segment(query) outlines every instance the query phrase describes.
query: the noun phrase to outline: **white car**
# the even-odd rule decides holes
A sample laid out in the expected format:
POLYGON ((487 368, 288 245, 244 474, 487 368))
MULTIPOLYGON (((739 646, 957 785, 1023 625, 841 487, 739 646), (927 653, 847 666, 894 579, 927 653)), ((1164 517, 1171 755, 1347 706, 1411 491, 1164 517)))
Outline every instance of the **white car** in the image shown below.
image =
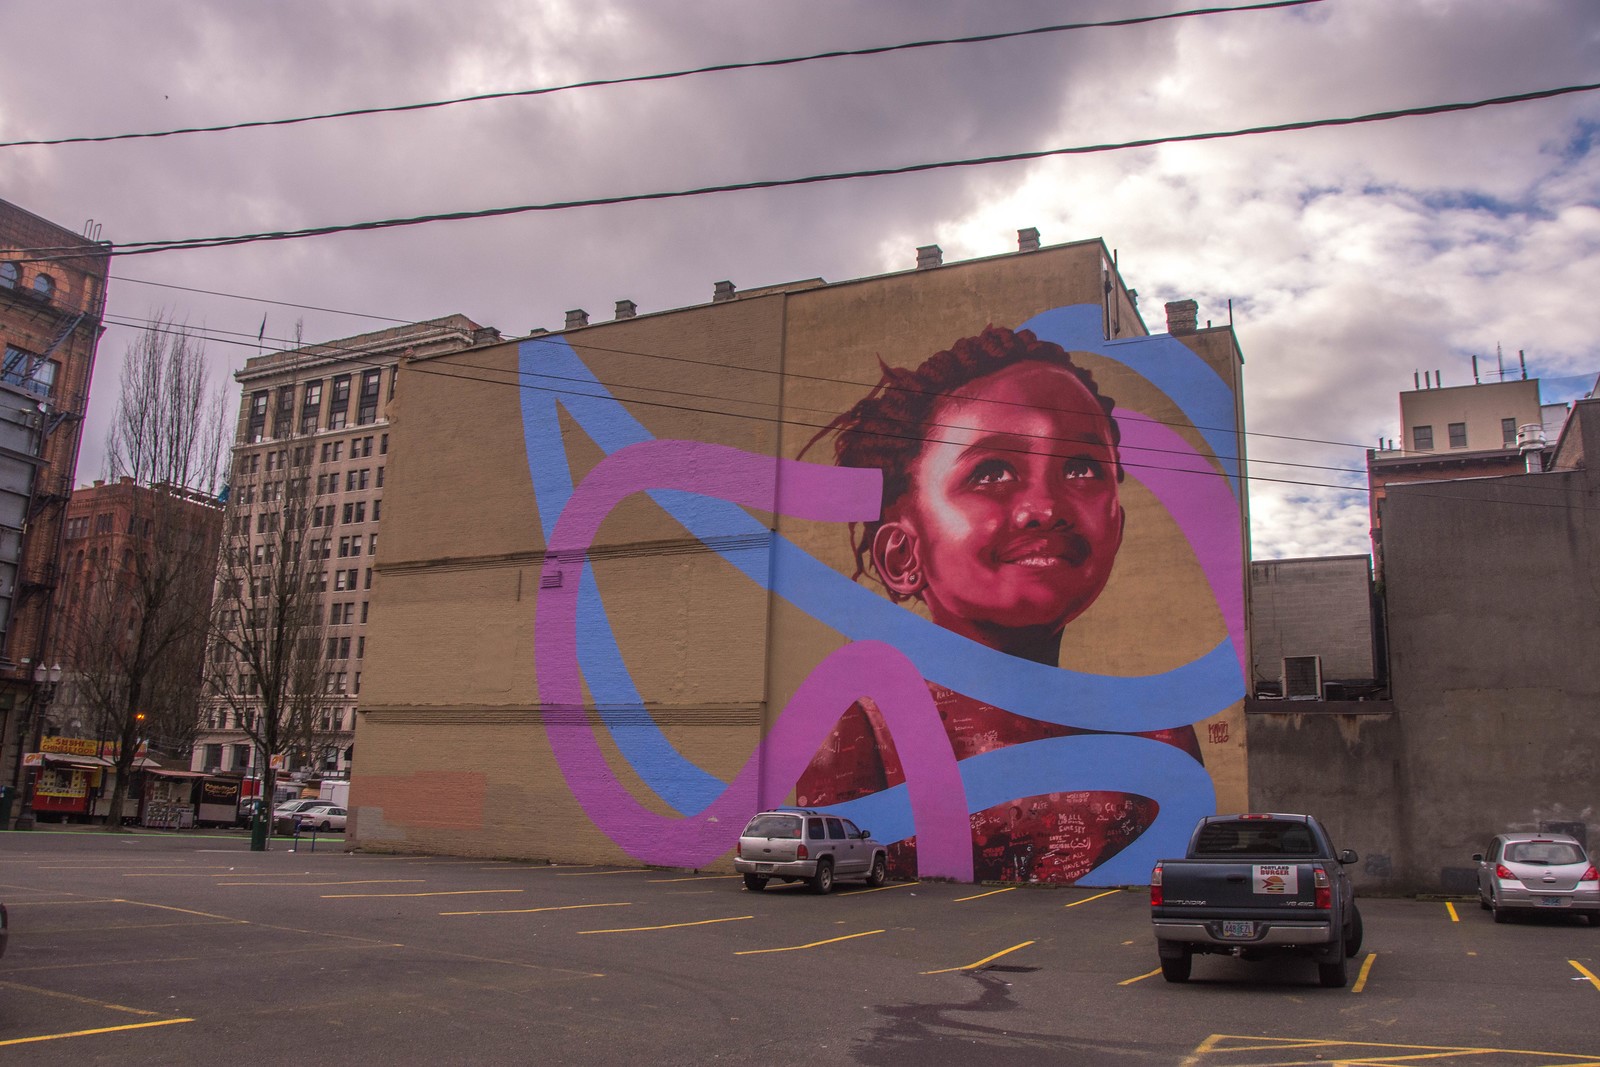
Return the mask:
POLYGON ((1494 837, 1487 855, 1477 854, 1480 906, 1492 912, 1495 922, 1504 922, 1512 910, 1559 912, 1582 915, 1590 925, 1600 924, 1600 874, 1575 837, 1552 833, 1509 833, 1494 837))
POLYGON ((296 822, 301 830, 315 830, 321 832, 337 831, 342 832, 346 829, 347 812, 345 808, 322 802, 287 816, 292 831, 296 822))

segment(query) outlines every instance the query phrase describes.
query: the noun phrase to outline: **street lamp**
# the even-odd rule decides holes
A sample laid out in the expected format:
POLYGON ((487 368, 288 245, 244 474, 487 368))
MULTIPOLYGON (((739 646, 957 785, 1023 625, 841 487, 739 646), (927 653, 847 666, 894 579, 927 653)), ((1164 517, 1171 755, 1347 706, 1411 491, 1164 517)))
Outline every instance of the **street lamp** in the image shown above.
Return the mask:
MULTIPOLYGON (((28 737, 30 750, 36 754, 40 751, 43 726, 43 717, 53 699, 63 671, 59 663, 47 668, 43 663, 35 664, 32 677, 34 685, 30 697, 29 726, 28 737)), ((25 790, 20 811, 15 824, 15 830, 31 830, 35 822, 33 808, 39 780, 44 767, 42 760, 36 768, 30 787, 25 790)))

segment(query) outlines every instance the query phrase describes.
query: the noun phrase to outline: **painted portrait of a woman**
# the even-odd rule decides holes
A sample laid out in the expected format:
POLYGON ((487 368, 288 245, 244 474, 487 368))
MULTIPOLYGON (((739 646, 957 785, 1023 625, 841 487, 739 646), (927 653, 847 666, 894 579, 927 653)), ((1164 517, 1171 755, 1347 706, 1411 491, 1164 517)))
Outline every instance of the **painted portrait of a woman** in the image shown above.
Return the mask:
MULTIPOLYGON (((1117 560, 1127 518, 1119 496, 1124 474, 1114 403, 1066 350, 1031 333, 991 326, 910 368, 884 367, 878 385, 813 440, 830 439, 838 466, 879 468, 883 478, 881 517, 850 530, 857 580, 877 583, 891 600, 926 614, 937 626, 1019 659, 1058 667, 1064 633, 1103 593, 1117 560)), ((1152 823, 1157 805, 1146 797, 1117 792, 1085 791, 1021 796, 971 815, 974 874, 978 880, 1073 882, 1125 847, 1152 823)), ((846 712, 796 784, 800 805, 822 808, 897 786, 904 778, 892 741, 872 701, 860 700, 846 712)), ((930 690, 956 759, 1083 731, 1026 717, 930 682, 930 690)), ((1142 734, 1199 757, 1193 729, 1185 727, 1142 734)), ((915 876, 915 838, 890 848, 896 874, 915 876)))

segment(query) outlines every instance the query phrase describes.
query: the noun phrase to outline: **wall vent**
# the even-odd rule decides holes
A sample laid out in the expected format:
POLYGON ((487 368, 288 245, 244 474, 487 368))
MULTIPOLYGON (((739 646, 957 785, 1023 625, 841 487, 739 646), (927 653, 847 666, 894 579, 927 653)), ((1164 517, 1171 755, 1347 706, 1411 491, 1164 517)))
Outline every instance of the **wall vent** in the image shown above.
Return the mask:
POLYGON ((1289 700, 1312 700, 1320 698, 1322 691, 1321 665, 1319 656, 1304 656, 1300 657, 1285 657, 1283 661, 1283 693, 1289 700))

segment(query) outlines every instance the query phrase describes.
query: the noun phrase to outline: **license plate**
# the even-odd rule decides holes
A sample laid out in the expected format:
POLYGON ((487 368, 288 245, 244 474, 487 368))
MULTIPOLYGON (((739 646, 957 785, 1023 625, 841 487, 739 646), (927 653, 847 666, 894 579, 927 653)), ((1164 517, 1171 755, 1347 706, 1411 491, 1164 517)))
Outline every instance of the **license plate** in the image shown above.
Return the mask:
POLYGON ((1566 898, 1557 896, 1544 896, 1540 898, 1540 906, 1547 906, 1556 907, 1563 906, 1566 902, 1566 898))
POLYGON ((1222 936, 1226 938, 1253 938, 1255 934, 1255 923, 1251 921, 1222 921, 1222 936))
POLYGON ((774 865, 770 863, 757 863, 757 873, 770 873, 774 870, 774 865))

